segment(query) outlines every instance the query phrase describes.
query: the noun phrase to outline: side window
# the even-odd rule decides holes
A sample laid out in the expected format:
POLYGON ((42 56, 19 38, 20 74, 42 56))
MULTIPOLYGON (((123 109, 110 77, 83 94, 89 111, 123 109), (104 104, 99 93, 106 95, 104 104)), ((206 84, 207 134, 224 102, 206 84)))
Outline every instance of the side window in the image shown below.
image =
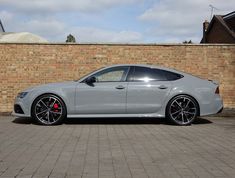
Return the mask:
POLYGON ((184 77, 183 75, 168 71, 162 70, 163 75, 167 78, 168 82, 169 81, 177 80, 184 77))
POLYGON ((125 81, 127 73, 129 68, 128 66, 123 66, 125 67, 115 67, 107 69, 106 69, 95 74, 92 76, 95 76, 97 80, 97 82, 116 82, 125 81))
POLYGON ((159 81, 166 80, 166 78, 161 71, 162 70, 156 69, 154 69, 146 67, 140 67, 136 66, 135 68, 134 66, 134 72, 133 70, 131 77, 130 75, 129 80, 139 82, 137 81, 144 82, 155 81, 159 81))
POLYGON ((133 67, 130 71, 130 75, 128 77, 128 81, 142 82, 157 81, 171 81, 179 79, 183 77, 183 75, 168 71, 160 69, 151 68, 145 67, 141 67, 135 66, 137 67, 133 67))

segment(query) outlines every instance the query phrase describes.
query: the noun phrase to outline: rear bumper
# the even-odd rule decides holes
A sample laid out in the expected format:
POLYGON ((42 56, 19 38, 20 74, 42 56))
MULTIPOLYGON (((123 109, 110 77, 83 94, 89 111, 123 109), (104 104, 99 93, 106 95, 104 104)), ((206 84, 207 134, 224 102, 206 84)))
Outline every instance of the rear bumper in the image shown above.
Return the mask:
POLYGON ((223 102, 222 98, 218 95, 216 95, 215 98, 214 98, 208 102, 208 101, 203 102, 205 103, 201 103, 200 108, 200 116, 204 116, 216 114, 222 112, 223 108, 223 102))
POLYGON ((217 114, 222 112, 223 110, 223 106, 217 113, 217 114))

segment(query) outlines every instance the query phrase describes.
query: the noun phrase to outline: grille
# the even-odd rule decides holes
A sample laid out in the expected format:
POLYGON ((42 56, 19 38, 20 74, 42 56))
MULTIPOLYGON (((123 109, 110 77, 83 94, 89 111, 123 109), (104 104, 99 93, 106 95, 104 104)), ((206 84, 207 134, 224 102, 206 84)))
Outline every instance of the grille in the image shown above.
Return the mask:
POLYGON ((14 107, 14 109, 15 113, 24 114, 24 113, 20 105, 15 104, 14 107))

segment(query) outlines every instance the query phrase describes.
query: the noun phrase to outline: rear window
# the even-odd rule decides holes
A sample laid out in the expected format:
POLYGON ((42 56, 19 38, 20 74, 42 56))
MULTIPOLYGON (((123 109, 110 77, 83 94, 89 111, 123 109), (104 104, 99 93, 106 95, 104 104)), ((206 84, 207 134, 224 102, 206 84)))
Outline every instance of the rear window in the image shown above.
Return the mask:
POLYGON ((166 79, 170 81, 177 80, 184 77, 183 76, 183 75, 168 71, 162 70, 161 70, 163 74, 166 78, 166 79))

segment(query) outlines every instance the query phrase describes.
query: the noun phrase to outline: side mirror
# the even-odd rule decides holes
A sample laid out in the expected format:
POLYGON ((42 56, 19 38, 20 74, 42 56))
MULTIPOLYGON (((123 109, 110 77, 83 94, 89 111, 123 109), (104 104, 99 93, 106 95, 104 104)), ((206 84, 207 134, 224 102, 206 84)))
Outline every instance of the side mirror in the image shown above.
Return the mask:
POLYGON ((92 76, 90 77, 89 77, 84 81, 88 84, 92 84, 96 82, 96 77, 92 76))

